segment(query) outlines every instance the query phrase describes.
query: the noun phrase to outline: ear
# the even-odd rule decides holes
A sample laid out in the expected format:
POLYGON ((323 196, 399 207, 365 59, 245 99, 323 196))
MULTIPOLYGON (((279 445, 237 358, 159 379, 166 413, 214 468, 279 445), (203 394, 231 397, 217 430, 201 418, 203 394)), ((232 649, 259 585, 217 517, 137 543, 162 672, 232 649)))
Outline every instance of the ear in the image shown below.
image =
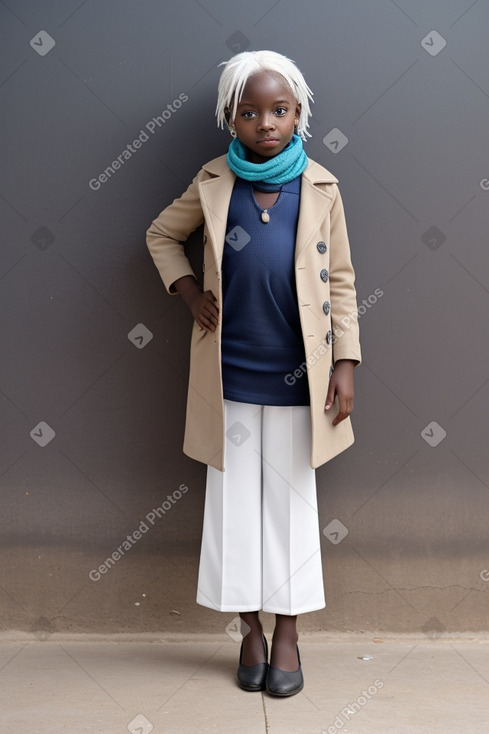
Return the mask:
POLYGON ((224 110, 225 119, 227 124, 229 125, 230 123, 230 109, 229 107, 225 107, 224 110))
POLYGON ((298 102, 296 108, 295 113, 295 117, 298 121, 300 119, 301 111, 301 104, 299 103, 298 102))

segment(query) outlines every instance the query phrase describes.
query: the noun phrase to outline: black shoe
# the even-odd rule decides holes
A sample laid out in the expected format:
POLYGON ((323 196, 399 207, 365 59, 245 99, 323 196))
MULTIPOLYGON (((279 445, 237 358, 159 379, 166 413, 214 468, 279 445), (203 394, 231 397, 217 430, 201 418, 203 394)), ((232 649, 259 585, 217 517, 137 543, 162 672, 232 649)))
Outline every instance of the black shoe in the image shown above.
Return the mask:
MULTIPOLYGON (((237 674, 238 684, 243 690, 250 691, 260 691, 265 689, 268 669, 268 662, 258 664, 251 666, 246 666, 241 663, 242 657, 243 642, 241 645, 239 663, 237 674)), ((268 649, 267 640, 263 634, 263 640, 266 660, 268 660, 268 649)))
POLYGON ((300 656, 298 646, 297 653, 299 666, 296 671, 284 671, 269 665, 266 683, 266 690, 270 695, 283 697, 295 695, 303 689, 304 685, 304 681, 301 666, 300 656))

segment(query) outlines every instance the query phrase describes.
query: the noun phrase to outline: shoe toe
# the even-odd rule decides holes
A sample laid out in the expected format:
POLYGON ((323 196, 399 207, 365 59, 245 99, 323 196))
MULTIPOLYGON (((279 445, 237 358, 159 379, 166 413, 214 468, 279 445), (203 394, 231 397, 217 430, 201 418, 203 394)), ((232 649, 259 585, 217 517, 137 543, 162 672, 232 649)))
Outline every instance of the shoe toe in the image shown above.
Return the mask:
POLYGON ((290 696, 300 692, 304 686, 304 682, 301 667, 296 671, 284 671, 280 669, 269 666, 266 685, 266 689, 269 694, 277 696, 290 696))
POLYGON ((297 645, 297 654, 299 666, 296 671, 285 671, 275 667, 269 666, 266 683, 266 690, 270 695, 286 697, 294 695, 300 692, 304 686, 304 681, 302 671, 300 653, 297 645))
POLYGON ((239 686, 244 690, 251 691, 260 691, 265 689, 267 675, 269 666, 266 662, 252 666, 245 666, 240 664, 238 668, 237 677, 239 686))
MULTIPOLYGON (((238 685, 244 690, 249 691, 260 691, 265 690, 268 670, 269 667, 268 662, 261 663, 251 666, 246 666, 241 663, 243 647, 242 643, 237 674, 238 685)), ((265 658, 268 659, 268 645, 265 636, 263 636, 263 642, 264 646, 265 658)))

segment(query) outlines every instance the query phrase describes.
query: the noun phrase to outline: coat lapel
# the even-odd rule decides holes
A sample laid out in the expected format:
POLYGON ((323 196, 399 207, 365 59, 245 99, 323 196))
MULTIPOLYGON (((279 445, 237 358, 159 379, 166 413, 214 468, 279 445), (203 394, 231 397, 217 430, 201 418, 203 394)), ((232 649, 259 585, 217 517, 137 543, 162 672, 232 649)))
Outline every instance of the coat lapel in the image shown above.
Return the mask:
POLYGON ((308 246, 312 238, 316 237, 318 228, 331 208, 332 198, 327 187, 320 188, 317 184, 329 184, 336 183, 337 179, 325 169, 314 162, 310 162, 303 174, 301 189, 301 197, 296 242, 296 252, 295 256, 296 264, 301 254, 308 246))
POLYGON ((224 156, 211 162, 204 167, 214 176, 199 184, 202 208, 214 249, 216 261, 220 266, 225 238, 229 205, 236 176, 228 167, 224 156))

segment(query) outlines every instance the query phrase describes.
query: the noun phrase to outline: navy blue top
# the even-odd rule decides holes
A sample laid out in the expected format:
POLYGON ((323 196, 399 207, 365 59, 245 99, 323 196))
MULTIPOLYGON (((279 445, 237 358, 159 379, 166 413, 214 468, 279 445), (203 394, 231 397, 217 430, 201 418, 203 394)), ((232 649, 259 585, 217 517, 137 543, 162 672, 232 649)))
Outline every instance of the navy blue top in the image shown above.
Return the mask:
POLYGON ((294 265, 295 244, 299 211, 301 176, 283 186, 277 201, 269 210, 269 223, 261 221, 262 208, 257 204, 253 191, 253 184, 237 177, 230 202, 223 257, 222 365, 224 397, 229 400, 264 405, 309 405, 309 394, 307 378, 304 369, 299 379, 284 379, 305 363, 305 354, 297 301, 294 265))

